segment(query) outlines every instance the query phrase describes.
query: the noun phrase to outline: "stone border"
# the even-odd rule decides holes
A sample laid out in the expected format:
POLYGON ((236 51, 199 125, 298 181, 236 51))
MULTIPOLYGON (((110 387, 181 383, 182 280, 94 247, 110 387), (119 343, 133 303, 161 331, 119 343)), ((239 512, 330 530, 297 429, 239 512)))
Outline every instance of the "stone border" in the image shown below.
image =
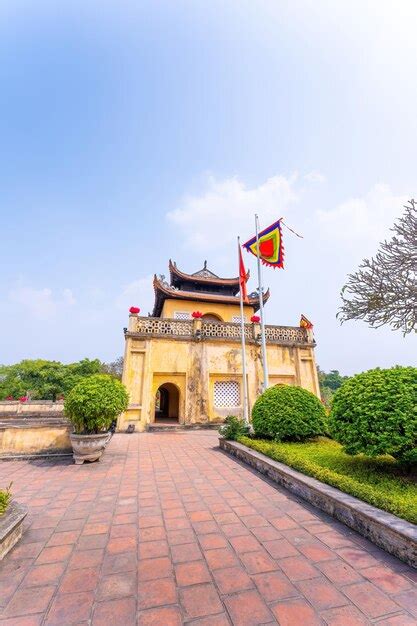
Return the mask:
POLYGON ((0 518, 0 562, 4 557, 14 546, 18 542, 22 535, 23 529, 23 522, 27 514, 27 507, 16 502, 12 501, 4 514, 0 518))
POLYGON ((391 554, 397 557, 417 569, 417 526, 379 509, 362 501, 316 479, 305 475, 289 467, 237 442, 219 438, 219 444, 221 449, 249 465, 272 480, 348 526, 391 554))

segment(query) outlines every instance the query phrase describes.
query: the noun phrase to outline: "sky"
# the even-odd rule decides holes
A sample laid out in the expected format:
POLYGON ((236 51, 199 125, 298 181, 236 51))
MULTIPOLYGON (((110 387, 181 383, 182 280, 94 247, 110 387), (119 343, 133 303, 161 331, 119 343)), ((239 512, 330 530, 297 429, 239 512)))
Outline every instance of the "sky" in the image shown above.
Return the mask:
MULTIPOLYGON (((410 197, 417 197, 415 168, 417 81, 416 5, 415 1, 223 0, 78 1, 4 0, 0 6, 0 212, 2 232, 0 250, 0 363, 13 363, 25 358, 44 358, 70 362, 86 357, 111 361, 123 353, 129 306, 137 305, 145 316, 153 307, 152 274, 167 274, 169 257, 186 273, 199 270, 207 258, 209 268, 220 276, 237 276, 236 236, 248 239, 254 234, 254 214, 258 212, 262 228, 281 217, 304 238, 300 239, 284 230, 285 270, 264 269, 264 282, 272 292, 264 313, 268 324, 298 325, 301 312, 313 321, 320 368, 350 374, 378 366, 417 365, 417 336, 404 337, 388 328, 370 329, 362 321, 340 324, 336 318, 342 285, 364 257, 373 255, 410 197)), ((255 258, 245 255, 245 262, 256 276, 255 258)), ((248 289, 257 287, 252 277, 248 289)))

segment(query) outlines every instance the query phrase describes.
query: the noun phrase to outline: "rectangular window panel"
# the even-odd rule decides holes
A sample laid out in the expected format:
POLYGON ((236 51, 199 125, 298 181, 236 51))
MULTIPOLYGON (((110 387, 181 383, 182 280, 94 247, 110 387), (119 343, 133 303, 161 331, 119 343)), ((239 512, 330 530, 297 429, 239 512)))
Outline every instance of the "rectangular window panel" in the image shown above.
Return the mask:
POLYGON ((240 384, 236 381, 216 381, 214 384, 214 406, 218 408, 229 408, 236 407, 240 406, 240 384))
POLYGON ((185 320, 191 319, 191 315, 189 312, 177 311, 175 312, 174 313, 174 319, 185 320))

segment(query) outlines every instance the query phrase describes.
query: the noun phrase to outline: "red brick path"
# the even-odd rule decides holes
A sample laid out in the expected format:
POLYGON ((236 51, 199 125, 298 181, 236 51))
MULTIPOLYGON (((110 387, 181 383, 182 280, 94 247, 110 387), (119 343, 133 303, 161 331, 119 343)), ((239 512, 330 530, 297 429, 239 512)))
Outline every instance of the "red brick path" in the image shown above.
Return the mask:
POLYGON ((343 526, 267 482, 216 449, 216 434, 205 432, 115 435, 101 462, 76 467, 69 461, 21 461, 0 463, 0 485, 12 479, 15 498, 30 505, 30 525, 21 543, 0 563, 0 626, 34 626, 40 624, 66 626, 71 624, 165 626, 187 624, 202 626, 277 624, 287 626, 376 624, 387 626, 417 625, 417 573, 343 526))

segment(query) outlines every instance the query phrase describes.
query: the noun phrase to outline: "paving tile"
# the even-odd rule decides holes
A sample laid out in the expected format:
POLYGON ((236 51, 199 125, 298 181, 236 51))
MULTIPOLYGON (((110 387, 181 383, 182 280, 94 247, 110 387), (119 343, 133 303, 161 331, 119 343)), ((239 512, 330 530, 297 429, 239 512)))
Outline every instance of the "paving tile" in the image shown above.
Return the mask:
POLYGON ((35 613, 45 612, 56 589, 54 586, 41 586, 39 587, 29 587, 18 589, 8 604, 4 612, 4 617, 11 617, 29 615, 35 613))
POLYGON ((192 561, 190 562, 180 563, 175 566, 175 574, 177 582, 179 586, 188 586, 194 584, 206 583, 211 581, 211 577, 208 569, 204 561, 192 561))
POLYGON ((122 572, 132 571, 137 569, 137 562, 136 555, 132 553, 122 553, 124 554, 110 555, 105 555, 103 562, 102 570, 102 574, 105 575, 122 572))
POLYGON ((73 552, 67 566, 70 569, 90 567, 95 567, 100 566, 103 561, 104 557, 104 549, 93 549, 91 550, 82 550, 73 552))
POLYGON ((173 577, 167 578, 159 578, 155 582, 154 580, 148 581, 140 582, 138 588, 138 608, 142 610, 170 604, 175 604, 177 600, 177 595, 175 581, 173 577))
POLYGON ((309 626, 322 626, 322 621, 317 612, 303 599, 288 599, 271 606, 272 610, 280 626, 298 626, 302 625, 309 626))
POLYGON ((351 548, 347 547, 345 548, 341 548, 336 550, 337 554, 341 557, 353 567, 359 570, 363 568, 367 568, 373 566, 378 566, 379 564, 378 560, 374 558, 371 554, 364 550, 357 548, 351 548))
POLYGON ((273 621, 273 617, 269 609, 257 591, 253 590, 248 590, 226 597, 224 601, 234 626, 257 626, 261 624, 265 624, 273 621))
POLYGON ((308 601, 319 611, 320 611, 341 606, 348 604, 346 596, 341 593, 329 582, 323 577, 306 580, 302 580, 297 583, 297 587, 308 601))
POLYGON ((82 593, 64 594, 57 594, 54 599, 45 621, 45 626, 60 626, 80 623, 89 619, 93 604, 94 596, 92 592, 80 592, 82 593))
POLYGON ((143 559, 138 562, 138 578, 140 582, 162 578, 170 576, 172 573, 172 564, 170 559, 166 557, 159 557, 161 558, 147 559, 143 559))
POLYGON ((150 558, 162 556, 167 556, 169 553, 169 547, 167 541, 163 540, 159 540, 159 541, 139 542, 138 554, 140 559, 150 558))
POLYGON ((254 574, 271 571, 279 569, 276 561, 272 558, 269 555, 266 551, 262 549, 255 552, 247 552, 239 556, 246 569, 249 574, 254 574))
POLYGON ((59 588, 60 593, 72 593, 84 591, 91 591, 95 589, 98 583, 99 572, 99 568, 83 568, 81 569, 76 569, 68 570, 61 580, 59 588))
POLYGON ((238 553, 242 553, 252 551, 258 551, 262 548, 258 540, 254 537, 250 535, 244 535, 230 538, 230 543, 235 551, 238 553))
POLYGON ((62 563, 54 563, 35 566, 29 570, 22 582, 22 587, 47 585, 50 584, 56 584, 59 579, 65 570, 65 565, 62 563))
POLYGON ((92 622, 92 626, 108 626, 112 624, 135 624, 136 606, 135 598, 128 598, 116 599, 98 603, 95 607, 92 622))
POLYGON ((183 623, 181 613, 179 607, 164 607, 141 611, 138 616, 138 626, 181 626, 183 623))
POLYGON ((395 595, 394 598, 397 603, 402 607, 406 609, 410 612, 417 617, 417 590, 415 587, 413 590, 409 590, 395 595))
POLYGON ((343 588, 344 592, 351 601, 364 613, 369 617, 374 618, 380 617, 393 612, 398 611, 399 607, 375 586, 368 582, 364 582, 360 583, 356 583, 343 588))
POLYGON ((201 560, 203 556, 198 543, 195 542, 193 543, 176 545, 171 547, 171 555, 173 563, 178 563, 191 561, 196 560, 201 560))
POLYGON ((34 615, 22 617, 0 619, 0 626, 39 626, 42 622, 43 618, 43 614, 38 615, 34 615))
POLYGON ((207 561, 208 565, 211 570, 219 569, 220 568, 238 566, 239 562, 236 556, 231 549, 225 548, 221 548, 217 549, 208 550, 204 551, 204 555, 207 561))
POLYGON ((127 572, 121 572, 101 577, 98 586, 96 600, 101 601, 135 595, 137 586, 136 577, 136 573, 131 571, 127 572))
POLYGON ((255 586, 243 567, 232 567, 230 568, 226 568, 215 570, 213 574, 216 584, 221 594, 229 594, 253 588, 255 586))
POLYGON ((204 585, 199 585, 182 588, 179 592, 180 599, 180 603, 188 619, 206 616, 222 612, 223 610, 223 606, 216 590, 213 584, 202 584, 204 585))
POLYGON ((385 566, 380 566, 372 567, 361 570, 361 575, 373 582, 380 589, 389 594, 399 593, 412 588, 413 586, 410 580, 401 575, 394 572, 385 566))
POLYGON ((329 561, 316 563, 317 568, 328 578, 334 583, 338 585, 345 585, 363 580, 362 576, 343 560, 341 559, 337 559, 329 561))
POLYGON ((321 616, 328 626, 366 626, 370 624, 368 620, 356 607, 349 605, 351 606, 346 606, 330 609, 321 613, 321 616))
POLYGON ((137 544, 136 538, 132 537, 119 537, 108 540, 106 549, 109 554, 118 554, 126 552, 131 552, 136 550, 137 544))
POLYGON ((252 577, 259 592, 267 603, 299 595, 299 592, 283 573, 274 571, 275 572, 270 572, 257 574, 252 577))
POLYGON ((291 556, 295 556, 299 555, 299 551, 284 538, 280 538, 282 539, 277 539, 263 542, 263 545, 268 552, 272 557, 277 559, 291 556))
POLYGON ((219 614, 212 616, 206 617, 191 621, 192 626, 231 626, 226 614, 219 614))
POLYGON ((305 557, 299 556, 301 557, 290 557, 278 560, 279 565, 291 581, 296 581, 313 578, 317 577, 318 572, 305 557))
POLYGON ((224 536, 220 534, 214 533, 215 534, 210 534, 199 536, 198 540, 203 550, 206 550, 218 548, 224 548, 228 546, 228 542, 224 536))
POLYGON ((70 555, 72 551, 72 546, 68 545, 63 546, 45 547, 40 553, 36 561, 36 564, 41 564, 50 563, 67 560, 70 555))

